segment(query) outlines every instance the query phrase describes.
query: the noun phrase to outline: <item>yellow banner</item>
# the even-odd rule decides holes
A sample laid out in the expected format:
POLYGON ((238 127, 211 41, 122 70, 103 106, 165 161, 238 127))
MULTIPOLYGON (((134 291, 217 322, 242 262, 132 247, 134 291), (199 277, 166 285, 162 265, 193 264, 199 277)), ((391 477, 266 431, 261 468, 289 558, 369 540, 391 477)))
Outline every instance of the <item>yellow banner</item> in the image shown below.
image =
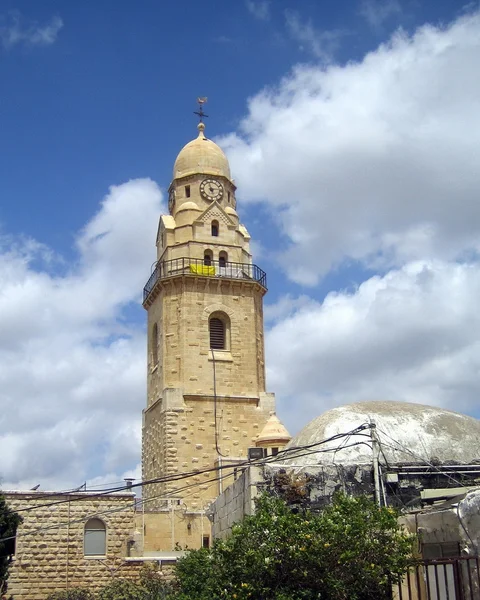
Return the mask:
POLYGON ((215 267, 213 266, 198 264, 190 264, 190 272, 194 274, 205 276, 215 276, 215 267))

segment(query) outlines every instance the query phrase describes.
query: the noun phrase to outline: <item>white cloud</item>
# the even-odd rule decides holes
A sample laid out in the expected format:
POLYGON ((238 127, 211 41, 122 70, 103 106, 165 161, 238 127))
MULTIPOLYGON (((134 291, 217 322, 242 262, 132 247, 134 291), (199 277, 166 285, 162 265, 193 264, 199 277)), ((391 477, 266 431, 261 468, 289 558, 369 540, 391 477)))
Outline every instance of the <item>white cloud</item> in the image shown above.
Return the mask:
POLYGON ((398 17, 402 12, 402 8, 398 0, 363 0, 360 7, 360 13, 371 27, 375 29, 380 29, 385 22, 392 17, 398 17))
POLYGON ((246 0, 246 6, 248 10, 257 20, 261 20, 266 21, 270 19, 270 0, 246 0))
POLYGON ((291 37, 300 44, 300 49, 310 53, 315 57, 325 63, 331 62, 335 53, 338 48, 341 38, 345 35, 345 31, 339 30, 321 30, 316 28, 313 24, 311 20, 303 20, 297 11, 287 10, 285 13, 285 19, 288 32, 291 37))
POLYGON ((424 26, 412 36, 399 32, 360 62, 326 67, 299 66, 275 88, 266 89, 250 100, 248 114, 241 125, 241 135, 233 134, 221 140, 228 153, 243 201, 263 201, 272 209, 290 243, 289 249, 279 258, 293 280, 314 285, 323 275, 342 263, 356 261, 373 268, 388 268, 421 258, 462 259, 479 253, 480 216, 477 150, 480 138, 479 106, 480 82, 477 73, 480 56, 480 14, 476 12, 463 17, 447 27, 424 26))
POLYGON ((143 286, 149 274, 149 266, 154 260, 156 225, 161 209, 161 194, 155 183, 149 180, 136 180, 111 188, 99 210, 77 237, 78 259, 67 268, 62 263, 62 276, 55 273, 56 263, 43 245, 21 239, 13 248, 0 250, 0 411, 2 423, 0 438, 2 487, 30 487, 41 482, 42 487, 65 488, 78 485, 87 479, 115 472, 117 480, 126 469, 133 469, 140 456, 141 411, 145 402, 145 346, 143 318, 139 303, 143 286), (51 259, 40 271, 37 265, 38 256, 51 259), (129 319, 125 309, 131 314, 132 308, 138 311, 137 318, 129 319))
POLYGON ((6 50, 18 45, 22 44, 30 46, 47 46, 53 44, 56 40, 59 32, 63 26, 63 20, 58 16, 52 17, 49 22, 43 25, 33 22, 25 24, 19 12, 14 11, 4 15, 0 15, 0 42, 6 50))
POLYGON ((361 400, 402 400, 436 405, 479 416, 480 324, 478 301, 480 294, 480 266, 429 261, 411 263, 382 277, 374 277, 365 282, 353 293, 331 293, 320 303, 300 301, 297 307, 274 325, 267 335, 267 358, 269 389, 277 391, 280 414, 294 431, 315 416, 333 406, 361 400))

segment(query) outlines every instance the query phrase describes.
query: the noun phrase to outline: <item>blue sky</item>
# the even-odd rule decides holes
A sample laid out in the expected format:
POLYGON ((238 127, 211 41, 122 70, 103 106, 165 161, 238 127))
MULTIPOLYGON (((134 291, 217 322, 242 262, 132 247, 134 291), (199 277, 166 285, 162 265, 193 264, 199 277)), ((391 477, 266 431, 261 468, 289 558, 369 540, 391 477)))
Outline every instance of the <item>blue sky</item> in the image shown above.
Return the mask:
POLYGON ((154 233, 177 152, 195 135, 195 98, 207 95, 207 132, 226 149, 238 187, 239 211, 255 242, 256 261, 270 275, 267 302, 269 388, 277 393, 279 414, 293 433, 321 411, 347 401, 383 398, 436 404, 478 416, 478 326, 475 308, 480 276, 478 265, 478 176, 474 153, 479 141, 478 65, 480 42, 478 3, 438 0, 281 1, 127 2, 4 1, 0 2, 0 266, 1 382, 2 428, 0 449, 6 458, 0 473, 6 485, 69 486, 81 478, 99 482, 139 471, 140 412, 144 405, 145 365, 144 313, 138 303, 154 257, 154 233), (108 391, 104 380, 117 381, 108 391))

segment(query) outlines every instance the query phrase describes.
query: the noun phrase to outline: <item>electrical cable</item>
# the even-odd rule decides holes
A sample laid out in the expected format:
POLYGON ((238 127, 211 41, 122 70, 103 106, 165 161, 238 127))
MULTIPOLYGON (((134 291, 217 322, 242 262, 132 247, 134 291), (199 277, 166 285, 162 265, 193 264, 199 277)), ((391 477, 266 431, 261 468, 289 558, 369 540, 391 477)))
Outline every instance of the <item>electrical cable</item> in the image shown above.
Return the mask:
MULTIPOLYGON (((278 462, 278 458, 293 452, 292 458, 299 458, 296 453, 334 441, 343 437, 357 434, 364 435, 359 432, 369 427, 369 424, 364 424, 347 433, 337 434, 319 442, 315 442, 311 444, 297 447, 282 449, 277 455, 255 460, 247 460, 228 465, 221 465, 211 468, 169 475, 140 482, 101 491, 94 494, 88 494, 89 498, 101 497, 108 494, 132 489, 133 488, 158 483, 167 483, 171 481, 175 481, 199 474, 207 473, 229 468, 239 468, 239 467, 272 462, 278 462)), ((60 500, 40 505, 36 505, 22 509, 18 509, 18 512, 24 512, 41 508, 46 508, 51 506, 74 501, 80 501, 84 498, 80 495, 77 499, 70 499, 60 500)), ((50 492, 48 496, 56 495, 59 492, 50 492)), ((32 494, 31 500, 35 500, 39 497, 32 494)), ((314 454, 320 451, 317 450, 307 454, 314 454)), ((337 449, 332 449, 328 451, 334 451, 337 449)))
MULTIPOLYGON (((220 465, 215 467, 202 470, 197 470, 155 478, 141 482, 100 491, 94 494, 88 494, 89 498, 101 497, 108 494, 128 490, 134 488, 157 483, 167 483, 170 481, 174 481, 198 474, 215 471, 228 468, 237 468, 262 462, 278 462, 278 458, 288 454, 319 446, 356 433, 366 428, 366 425, 362 425, 351 431, 345 434, 337 434, 319 442, 315 442, 308 445, 284 449, 279 451, 277 455, 255 460, 247 460, 230 465, 220 465)), ((40 508, 46 508, 51 506, 74 501, 80 501, 84 498, 80 496, 76 499, 72 500, 71 498, 52 502, 41 505, 36 505, 17 510, 17 512, 24 512, 40 508)), ((49 497, 60 494, 58 492, 51 492, 44 495, 49 497)), ((32 495, 30 500, 38 500, 38 495, 32 495)))
MULTIPOLYGON (((165 482, 185 479, 203 474, 204 473, 217 471, 227 468, 234 469, 243 466, 247 467, 252 465, 261 466, 272 462, 276 462, 278 455, 255 461, 245 461, 238 463, 201 471, 193 471, 175 478, 164 478, 164 481, 160 481, 162 478, 147 481, 134 484, 136 487, 165 482)), ((32 531, 28 531, 21 534, 0 539, 0 543, 9 540, 64 526, 66 524, 57 524, 47 527, 43 527, 32 531)), ((358 430, 366 428, 363 426, 344 434, 337 434, 325 440, 304 446, 307 449, 327 443, 333 440, 352 435, 358 430)), ((140 503, 141 506, 155 499, 175 494, 183 490, 203 484, 205 482, 195 482, 194 484, 173 490, 170 494, 163 494, 147 499, 142 499, 140 503)), ((63 500, 42 505, 31 506, 26 509, 20 509, 16 512, 23 510, 32 510, 63 503, 70 503, 84 499, 80 496, 79 498, 63 500)), ((127 510, 128 506, 97 513, 93 513, 92 516, 100 514, 108 514, 112 512, 117 512, 121 510, 127 510)), ((334 452, 336 448, 330 448, 305 453, 305 455, 316 453, 321 453, 334 452)), ((294 448, 282 450, 279 454, 289 452, 293 450, 298 451, 304 447, 296 447, 294 448)), ((81 519, 68 522, 71 523, 82 522, 91 517, 83 515, 81 519)), ((89 494, 88 498, 104 496, 104 492, 97 494, 89 494)), ((209 480, 209 484, 220 480, 222 476, 209 480)), ((362 444, 365 442, 359 442, 352 444, 352 446, 362 444)), ((304 455, 300 454, 295 457, 297 458, 304 455)))
MULTIPOLYGON (((227 455, 222 454, 218 445, 218 432, 217 409, 217 402, 216 379, 216 362, 214 348, 209 348, 212 354, 213 370, 213 384, 214 406, 214 426, 215 432, 214 430, 215 440, 215 449, 217 453, 220 457, 226 458, 227 455)), ((225 335, 225 328, 224 333, 225 335)))
POLYGON ((389 446, 388 444, 383 444, 387 447, 390 447, 395 450, 402 450, 416 459, 432 468, 436 471, 445 476, 455 483, 459 485, 460 487, 464 487, 463 483, 453 477, 448 473, 437 466, 433 464, 423 457, 417 454, 400 442, 392 437, 381 429, 378 429, 381 433, 391 440, 393 443, 397 445, 397 449, 393 446, 389 446))

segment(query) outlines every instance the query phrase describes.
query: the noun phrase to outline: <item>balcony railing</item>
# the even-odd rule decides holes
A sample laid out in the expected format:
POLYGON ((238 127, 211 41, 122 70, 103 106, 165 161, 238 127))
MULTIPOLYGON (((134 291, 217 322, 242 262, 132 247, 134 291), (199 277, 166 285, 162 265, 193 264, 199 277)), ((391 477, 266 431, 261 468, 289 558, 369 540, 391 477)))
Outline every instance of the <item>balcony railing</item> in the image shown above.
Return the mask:
POLYGON ((215 260, 196 259, 192 258, 183 257, 166 261, 158 261, 143 290, 143 301, 146 301, 159 280, 179 276, 197 276, 217 278, 236 279, 255 281, 259 283, 262 287, 267 288, 266 273, 256 265, 245 263, 226 262, 215 260))

